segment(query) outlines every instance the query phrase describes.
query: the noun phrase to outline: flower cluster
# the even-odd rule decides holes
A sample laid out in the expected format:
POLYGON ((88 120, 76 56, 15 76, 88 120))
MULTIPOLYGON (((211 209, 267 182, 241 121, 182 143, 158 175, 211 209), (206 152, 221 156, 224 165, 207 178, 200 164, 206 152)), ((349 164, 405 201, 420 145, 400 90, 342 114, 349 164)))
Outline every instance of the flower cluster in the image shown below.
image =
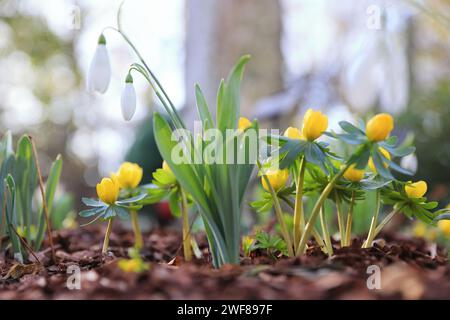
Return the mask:
MULTIPOLYGON (((328 222, 323 209, 326 198, 335 203, 341 246, 350 246, 353 220, 353 210, 356 202, 365 200, 366 192, 375 190, 377 196, 369 232, 363 247, 369 247, 384 226, 397 214, 401 212, 409 217, 415 217, 427 224, 434 225, 440 219, 446 219, 446 209, 431 212, 438 204, 424 199, 427 189, 426 181, 400 181, 393 176, 391 170, 406 174, 411 174, 393 161, 394 157, 402 158, 412 153, 415 149, 411 146, 397 145, 397 138, 390 135, 394 128, 394 118, 386 113, 378 114, 371 118, 366 124, 362 123, 357 127, 345 121, 340 123, 343 133, 327 132, 328 118, 319 111, 308 109, 303 119, 301 130, 294 127, 287 128, 283 136, 270 137, 280 143, 279 156, 268 158, 265 163, 259 165, 263 190, 262 199, 252 203, 253 207, 259 211, 264 211, 273 207, 289 255, 298 255, 305 252, 308 239, 312 236, 327 254, 332 255, 334 250, 329 232, 328 222), (327 143, 317 140, 324 134, 339 141, 354 151, 347 157, 341 157, 331 152, 327 143), (288 227, 279 202, 285 203, 293 209, 293 225, 288 227), (303 203, 304 196, 316 196, 318 200, 309 214, 304 212, 303 203), (394 208, 383 220, 379 221, 380 208, 382 203, 394 208), (320 218, 321 232, 316 230, 315 221, 320 218), (342 212, 346 202, 347 213, 342 212), (272 169, 277 163, 280 169, 272 169)), ((439 225, 443 226, 445 222, 440 221, 439 225)))

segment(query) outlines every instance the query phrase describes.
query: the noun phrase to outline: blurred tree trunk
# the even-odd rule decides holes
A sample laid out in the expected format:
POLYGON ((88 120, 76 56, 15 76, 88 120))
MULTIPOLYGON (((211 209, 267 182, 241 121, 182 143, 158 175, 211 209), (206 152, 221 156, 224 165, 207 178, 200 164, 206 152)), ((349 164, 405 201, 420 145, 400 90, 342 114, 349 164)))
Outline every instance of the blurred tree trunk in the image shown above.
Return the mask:
POLYGON ((184 111, 187 123, 191 125, 192 121, 196 118, 194 84, 199 83, 212 111, 215 110, 216 92, 221 78, 225 78, 231 68, 241 55, 250 54, 252 58, 247 67, 244 78, 241 99, 241 113, 248 116, 252 114, 251 109, 257 100, 264 96, 270 95, 282 89, 282 56, 280 47, 281 31, 281 8, 278 0, 217 0, 213 1, 195 0, 188 0, 187 5, 186 65, 186 107, 184 111))

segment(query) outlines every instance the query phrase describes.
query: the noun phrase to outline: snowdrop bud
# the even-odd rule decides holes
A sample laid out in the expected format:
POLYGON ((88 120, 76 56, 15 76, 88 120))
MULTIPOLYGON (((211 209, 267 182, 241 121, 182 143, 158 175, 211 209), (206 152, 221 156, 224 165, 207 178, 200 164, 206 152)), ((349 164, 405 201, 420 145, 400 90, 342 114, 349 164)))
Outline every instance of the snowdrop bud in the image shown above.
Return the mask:
POLYGON ((123 118, 127 121, 131 120, 136 110, 136 94, 135 89, 133 85, 133 79, 130 73, 127 75, 125 86, 122 92, 121 101, 121 105, 123 118))
POLYGON ((418 161, 417 156, 413 153, 402 158, 400 163, 401 167, 410 171, 413 173, 416 173, 418 168, 418 161))
POLYGON ((88 92, 96 92, 103 93, 107 91, 111 77, 111 68, 108 53, 106 47, 106 42, 105 38, 102 33, 99 38, 97 47, 89 69, 88 76, 88 92))

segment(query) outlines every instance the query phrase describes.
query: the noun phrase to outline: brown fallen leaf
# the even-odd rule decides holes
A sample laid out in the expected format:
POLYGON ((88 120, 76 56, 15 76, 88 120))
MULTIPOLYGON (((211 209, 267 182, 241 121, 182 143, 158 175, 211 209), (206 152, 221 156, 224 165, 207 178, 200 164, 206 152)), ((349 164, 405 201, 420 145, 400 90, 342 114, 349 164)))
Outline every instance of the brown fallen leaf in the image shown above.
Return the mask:
POLYGON ((15 263, 9 270, 6 275, 2 279, 2 280, 6 280, 10 278, 15 280, 21 278, 23 275, 28 274, 34 274, 32 275, 39 273, 43 268, 41 264, 30 264, 24 265, 26 264, 15 263))

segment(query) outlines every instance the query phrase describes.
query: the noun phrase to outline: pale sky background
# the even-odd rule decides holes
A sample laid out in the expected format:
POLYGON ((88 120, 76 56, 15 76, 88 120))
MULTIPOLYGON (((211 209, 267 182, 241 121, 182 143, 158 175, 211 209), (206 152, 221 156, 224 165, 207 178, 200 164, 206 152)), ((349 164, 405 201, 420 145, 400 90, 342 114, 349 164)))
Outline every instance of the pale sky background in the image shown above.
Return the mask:
MULTIPOLYGON (((334 61, 351 61, 380 37, 380 33, 366 27, 367 16, 366 8, 373 3, 390 9, 388 31, 402 30, 402 21, 416 12, 402 8, 398 1, 364 0, 347 0, 336 2, 328 0, 282 0, 283 12, 283 33, 281 45, 285 62, 285 80, 287 84, 298 76, 334 61), (342 21, 349 21, 354 27, 354 32, 343 37, 341 33, 342 21)), ((138 95, 137 115, 129 122, 123 121, 120 110, 120 96, 129 64, 136 61, 130 49, 117 33, 108 29, 105 34, 112 67, 112 81, 105 95, 90 95, 85 91, 81 104, 68 111, 65 102, 50 109, 50 118, 63 123, 72 111, 80 128, 71 139, 67 149, 89 166, 98 157, 98 168, 101 174, 107 174, 116 169, 130 143, 136 125, 145 120, 151 110, 139 102, 148 89, 147 84, 136 74, 135 84, 138 95)), ((123 28, 144 56, 177 107, 184 106, 184 80, 185 0, 127 0, 122 10, 122 22, 123 28)), ((60 37, 75 38, 75 48, 80 70, 86 75, 99 35, 105 26, 116 26, 116 12, 122 0, 45 0, 29 0, 21 2, 23 11, 42 16, 60 37), (77 10, 77 5, 84 9, 79 30, 73 26, 73 17, 77 10)), ((13 120, 21 127, 37 123, 42 116, 43 108, 25 86, 16 85, 10 88, 7 100, 12 109, 6 120, 8 127, 14 127, 13 120)), ((23 70, 8 71, 9 61, 1 61, 2 70, 17 77, 19 82, 31 81, 32 75, 27 74, 27 62, 19 55, 14 58, 23 70)), ((349 114, 345 106, 335 106, 329 119, 343 119, 349 114)), ((59 85, 71 85, 70 79, 66 77, 67 72, 62 67, 56 70, 56 78, 61 80, 59 85)), ((85 177, 87 183, 93 186, 98 178, 87 169, 85 177)), ((335 127, 337 123, 331 122, 331 127, 335 127)), ((5 30, 3 38, 8 38, 5 30)), ((0 36, 0 49, 3 42, 0 36)))

